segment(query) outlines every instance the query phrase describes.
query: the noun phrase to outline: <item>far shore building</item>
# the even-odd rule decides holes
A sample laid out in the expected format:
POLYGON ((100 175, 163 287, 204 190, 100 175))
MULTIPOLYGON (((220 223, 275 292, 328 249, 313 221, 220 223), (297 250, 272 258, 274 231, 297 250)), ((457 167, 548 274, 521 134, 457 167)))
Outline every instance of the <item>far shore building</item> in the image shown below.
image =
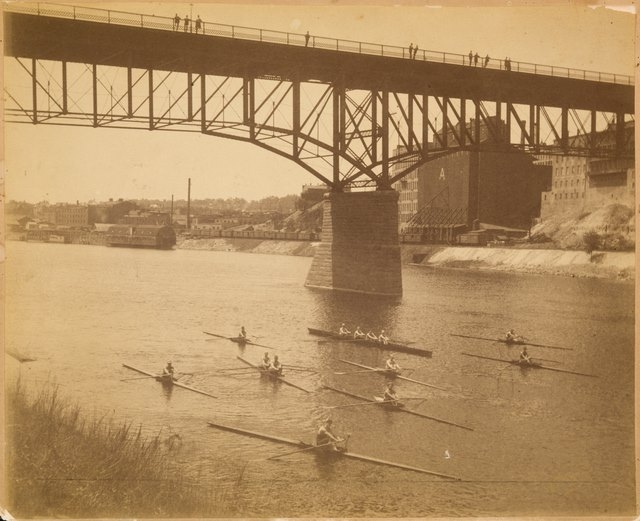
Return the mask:
MULTIPOLYGON (((399 193, 399 225, 401 233, 422 233, 426 229, 456 228, 456 233, 470 229, 481 223, 508 228, 528 229, 540 210, 540 194, 551 185, 551 167, 533 156, 505 143, 500 143, 502 134, 506 132, 504 122, 492 116, 489 123, 495 128, 489 133, 486 122, 481 122, 480 142, 497 144, 494 151, 455 150, 432 160, 412 172, 393 186, 399 193)), ((411 165, 409 161, 395 165, 392 172, 396 173, 411 165)), ((435 141, 429 145, 430 150, 441 151, 435 141)), ((476 127, 473 120, 467 124, 470 132, 476 127)), ((446 234, 447 240, 452 240, 455 234, 450 232, 446 234)), ((439 232, 436 237, 444 237, 439 232)))
MULTIPOLYGON (((616 203, 635 208, 635 174, 634 159, 630 157, 615 156, 600 158, 565 156, 554 156, 552 160, 552 177, 550 189, 542 193, 540 218, 544 221, 554 215, 562 214, 568 211, 579 211, 590 212, 609 204, 616 203)), ((608 142, 612 145, 616 134, 612 128, 599 133, 599 141, 606 146, 608 142)), ((633 146, 634 130, 633 121, 626 126, 626 140, 630 148, 633 146)), ((584 135, 569 137, 572 144, 587 139, 584 135)))

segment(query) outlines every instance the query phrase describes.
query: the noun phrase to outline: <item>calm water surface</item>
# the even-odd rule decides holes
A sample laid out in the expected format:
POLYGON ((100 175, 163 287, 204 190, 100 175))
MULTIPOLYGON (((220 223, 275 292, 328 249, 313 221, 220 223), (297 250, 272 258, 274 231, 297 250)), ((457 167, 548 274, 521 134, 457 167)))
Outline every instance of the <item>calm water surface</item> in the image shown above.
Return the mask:
POLYGON ((242 478, 240 492, 247 514, 259 516, 405 516, 568 515, 631 514, 634 510, 633 394, 634 388, 633 285, 611 281, 407 267, 403 271, 404 297, 396 300, 314 291, 303 286, 311 258, 205 251, 150 251, 84 246, 9 242, 7 248, 7 347, 38 359, 22 366, 7 357, 8 374, 21 376, 35 388, 55 381, 64 395, 83 406, 85 412, 140 423, 148 434, 180 435, 183 462, 199 485, 222 487, 242 478), (341 321, 367 329, 386 329, 392 338, 410 340, 434 352, 432 360, 398 354, 396 358, 412 378, 448 389, 448 393, 402 381, 396 384, 400 396, 426 398, 409 403, 418 411, 475 428, 469 431, 424 419, 368 406, 328 409, 354 400, 319 388, 323 383, 368 396, 380 392, 385 380, 374 374, 335 375, 355 369, 340 362, 341 358, 369 365, 383 364, 386 356, 376 350, 311 337, 305 328, 336 329, 341 321), (306 453, 275 460, 265 459, 292 448, 207 427, 208 420, 310 442, 318 425, 330 410, 337 432, 350 434, 350 451, 462 477, 461 483, 350 460, 326 463, 306 453), (257 363, 265 350, 253 347, 242 350, 227 340, 208 337, 203 330, 234 336, 242 325, 262 343, 276 347, 283 363, 316 368, 318 375, 289 371, 290 380, 313 391, 310 395, 250 373, 232 377, 213 376, 215 367, 239 367, 238 354, 257 363), (551 360, 548 365, 598 375, 594 379, 548 371, 527 371, 495 362, 462 356, 462 351, 503 359, 519 352, 502 344, 452 337, 451 333, 495 337, 512 326, 538 343, 570 347, 572 351, 530 348, 531 355, 551 360), (216 400, 177 388, 168 394, 153 380, 136 378, 122 363, 157 372, 170 359, 178 371, 196 373, 182 381, 220 397, 216 400))

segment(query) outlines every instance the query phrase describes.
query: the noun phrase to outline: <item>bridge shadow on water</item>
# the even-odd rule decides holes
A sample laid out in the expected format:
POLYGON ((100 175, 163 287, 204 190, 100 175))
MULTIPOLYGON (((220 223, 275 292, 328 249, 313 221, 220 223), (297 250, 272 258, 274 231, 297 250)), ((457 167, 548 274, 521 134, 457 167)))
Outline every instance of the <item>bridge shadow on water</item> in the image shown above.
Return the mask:
POLYGON ((401 297, 392 297, 363 294, 352 292, 329 291, 310 289, 313 296, 312 327, 333 331, 338 331, 341 324, 345 323, 346 327, 352 331, 359 325, 364 332, 372 330, 377 334, 383 329, 392 329, 397 319, 401 303, 401 297))

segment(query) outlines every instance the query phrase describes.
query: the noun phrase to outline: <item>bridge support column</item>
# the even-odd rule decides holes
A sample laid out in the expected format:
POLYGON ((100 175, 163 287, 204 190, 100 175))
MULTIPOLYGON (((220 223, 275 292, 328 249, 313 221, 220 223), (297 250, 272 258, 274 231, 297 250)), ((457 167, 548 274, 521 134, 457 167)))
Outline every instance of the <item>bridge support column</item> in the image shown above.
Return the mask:
POLYGON ((324 197, 322 241, 317 250, 306 281, 308 287, 391 296, 401 296, 402 290, 400 247, 398 232, 398 193, 392 190, 371 192, 331 192, 324 197))

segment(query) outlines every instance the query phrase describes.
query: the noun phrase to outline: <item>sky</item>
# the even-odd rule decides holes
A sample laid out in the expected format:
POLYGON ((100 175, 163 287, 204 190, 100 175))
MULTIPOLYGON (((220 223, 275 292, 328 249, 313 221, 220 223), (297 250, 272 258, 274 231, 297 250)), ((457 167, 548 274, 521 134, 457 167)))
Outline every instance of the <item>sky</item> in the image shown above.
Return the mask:
MULTIPOLYGON (((634 15, 616 10, 561 3, 553 6, 501 7, 450 7, 330 4, 306 3, 271 4, 127 3, 93 2, 94 7, 163 16, 199 15, 204 21, 318 35, 407 47, 410 41, 424 49, 464 54, 472 50, 495 57, 509 56, 513 60, 630 75, 634 74, 634 15)), ((303 184, 316 183, 316 179, 293 162, 249 144, 192 133, 185 133, 39 125, 5 124, 4 163, 6 197, 13 200, 67 202, 129 198, 166 199, 186 199, 188 177, 192 179, 192 199, 239 197, 252 200, 272 195, 299 193, 303 184)), ((9 75, 12 65, 5 58, 5 74, 9 75)), ((11 86, 8 75, 4 83, 11 86)))

